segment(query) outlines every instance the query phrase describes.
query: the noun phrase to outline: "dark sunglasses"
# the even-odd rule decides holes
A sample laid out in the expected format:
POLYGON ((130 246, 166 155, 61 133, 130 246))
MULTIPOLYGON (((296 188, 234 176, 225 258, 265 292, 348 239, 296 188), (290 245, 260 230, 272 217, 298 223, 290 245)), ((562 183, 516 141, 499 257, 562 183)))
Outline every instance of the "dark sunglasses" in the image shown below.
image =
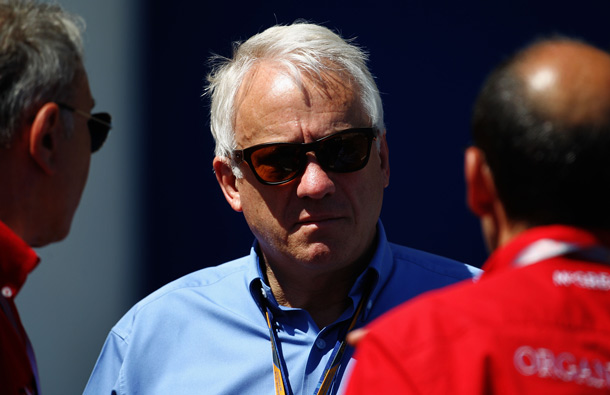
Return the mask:
POLYGON ((104 143, 112 127, 111 120, 111 115, 108 113, 99 113, 91 114, 60 102, 56 102, 59 107, 86 117, 88 118, 88 127, 91 138, 91 153, 98 151, 104 143))
POLYGON ((286 183, 301 175, 307 166, 307 159, 306 154, 313 151, 320 166, 326 171, 344 173, 357 171, 365 167, 368 162, 372 143, 375 138, 375 128, 355 128, 341 131, 310 143, 269 143, 257 145, 241 150, 233 151, 233 158, 238 166, 244 161, 248 163, 256 178, 262 183, 268 185, 277 185, 286 183))

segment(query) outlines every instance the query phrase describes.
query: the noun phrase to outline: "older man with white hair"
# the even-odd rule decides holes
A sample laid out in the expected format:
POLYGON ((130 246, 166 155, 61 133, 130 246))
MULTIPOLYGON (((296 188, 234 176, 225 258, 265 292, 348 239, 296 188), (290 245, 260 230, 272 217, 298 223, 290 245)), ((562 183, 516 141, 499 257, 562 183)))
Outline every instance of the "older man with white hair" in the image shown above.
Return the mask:
POLYGON ((211 128, 217 144, 213 165, 219 185, 229 205, 244 216, 255 238, 250 255, 215 267, 203 269, 172 282, 136 304, 111 331, 85 392, 90 394, 165 393, 252 394, 327 394, 339 392, 350 362, 352 349, 345 344, 345 334, 419 293, 472 277, 476 269, 444 258, 389 243, 379 218, 384 190, 389 182, 389 156, 380 97, 362 50, 326 28, 314 24, 298 23, 288 26, 274 26, 238 45, 232 59, 219 59, 209 78, 208 92, 211 97, 211 128))

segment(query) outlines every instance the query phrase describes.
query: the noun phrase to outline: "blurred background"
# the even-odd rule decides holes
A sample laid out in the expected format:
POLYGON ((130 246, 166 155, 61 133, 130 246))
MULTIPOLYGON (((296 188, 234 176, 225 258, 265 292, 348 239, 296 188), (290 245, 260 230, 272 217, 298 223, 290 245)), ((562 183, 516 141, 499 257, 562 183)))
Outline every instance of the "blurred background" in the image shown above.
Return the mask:
POLYGON ((325 25, 356 41, 370 52, 370 67, 377 80, 385 107, 392 177, 386 193, 382 217, 390 240, 480 266, 487 255, 480 234, 479 223, 466 209, 462 165, 462 152, 469 143, 469 121, 472 104, 483 79, 494 65, 535 38, 556 33, 583 39, 608 50, 610 43, 607 20, 610 2, 586 0, 574 2, 523 0, 497 1, 316 1, 216 2, 176 0, 58 0, 67 9, 83 16, 88 24, 85 36, 86 64, 97 110, 112 112, 114 128, 104 148, 93 156, 89 181, 67 240, 38 250, 42 260, 17 299, 22 318, 36 350, 44 394, 81 394, 110 328, 134 303, 160 286, 187 273, 247 254, 253 240, 241 214, 230 211, 212 173, 213 141, 209 133, 207 100, 201 97, 208 68, 207 60, 213 53, 230 57, 233 41, 242 40, 277 23, 288 24, 300 18, 325 25))

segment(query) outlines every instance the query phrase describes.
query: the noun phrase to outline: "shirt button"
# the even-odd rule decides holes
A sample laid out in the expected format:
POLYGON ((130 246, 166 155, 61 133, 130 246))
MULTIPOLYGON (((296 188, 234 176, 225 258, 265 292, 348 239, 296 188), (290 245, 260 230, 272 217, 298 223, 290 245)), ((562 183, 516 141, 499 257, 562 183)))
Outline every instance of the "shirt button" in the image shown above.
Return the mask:
POLYGON ((13 290, 8 286, 4 286, 1 290, 1 294, 6 298, 11 298, 13 295, 13 290))
POLYGON ((326 343, 324 339, 320 338, 316 340, 316 347, 321 350, 325 348, 326 347, 326 343))

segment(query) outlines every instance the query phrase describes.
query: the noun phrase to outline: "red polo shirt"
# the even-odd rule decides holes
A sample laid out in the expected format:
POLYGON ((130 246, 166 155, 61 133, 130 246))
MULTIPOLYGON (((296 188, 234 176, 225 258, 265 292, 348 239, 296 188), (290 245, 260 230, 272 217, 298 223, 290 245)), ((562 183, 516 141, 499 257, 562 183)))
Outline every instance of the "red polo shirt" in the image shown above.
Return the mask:
POLYGON ((478 282, 452 286, 423 295, 394 310, 371 325, 370 331, 357 347, 355 357, 357 361, 347 389, 347 395, 372 394, 595 394, 610 393, 610 253, 607 236, 565 226, 549 226, 530 229, 493 253, 485 266, 486 270, 478 282))
POLYGON ((36 376, 30 360, 33 356, 26 333, 22 325, 14 301, 15 297, 24 283, 29 273, 39 263, 39 258, 33 250, 8 227, 0 221, 0 393, 8 395, 17 394, 35 394, 37 390, 36 376), (31 356, 28 355, 28 347, 31 356))

